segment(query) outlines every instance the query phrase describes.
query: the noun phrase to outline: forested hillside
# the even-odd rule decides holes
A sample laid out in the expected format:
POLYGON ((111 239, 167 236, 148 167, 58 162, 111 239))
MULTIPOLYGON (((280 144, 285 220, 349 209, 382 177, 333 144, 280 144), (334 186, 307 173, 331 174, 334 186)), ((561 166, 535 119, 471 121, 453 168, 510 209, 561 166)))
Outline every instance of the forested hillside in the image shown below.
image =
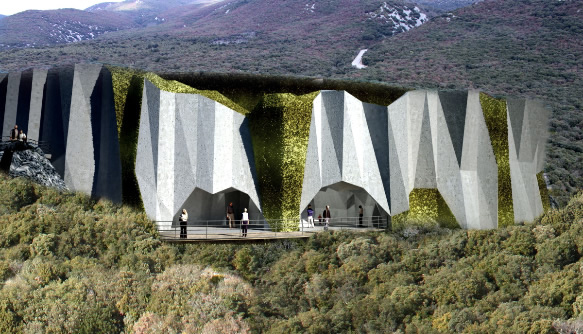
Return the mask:
POLYGON ((174 245, 160 242, 152 224, 144 214, 102 201, 96 202, 83 195, 59 192, 32 184, 27 181, 0 175, 0 317, 0 332, 106 333, 215 332, 322 333, 334 332, 471 333, 547 333, 579 325, 573 320, 583 312, 583 194, 574 197, 568 206, 558 211, 551 211, 533 224, 488 231, 445 230, 437 228, 410 229, 388 233, 321 233, 305 241, 279 241, 267 243, 174 245))

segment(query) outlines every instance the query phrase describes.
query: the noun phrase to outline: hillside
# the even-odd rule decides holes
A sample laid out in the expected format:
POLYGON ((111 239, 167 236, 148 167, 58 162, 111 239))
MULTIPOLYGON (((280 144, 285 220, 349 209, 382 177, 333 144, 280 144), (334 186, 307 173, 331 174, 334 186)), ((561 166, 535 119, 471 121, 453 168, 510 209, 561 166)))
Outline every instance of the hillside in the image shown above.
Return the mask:
POLYGON ((86 40, 92 40, 106 33, 130 28, 133 26, 123 14, 108 12, 92 13, 73 9, 47 10, 45 11, 31 10, 8 16, 0 21, 0 49, 18 47, 38 47, 57 44, 64 44, 86 40))
POLYGON ((431 23, 383 42, 365 55, 364 62, 368 67, 365 71, 353 72, 350 77, 400 83, 415 86, 450 88, 475 87, 494 94, 538 97, 548 102, 553 112, 550 124, 551 135, 548 151, 546 172, 553 187, 553 193, 563 205, 568 198, 567 194, 583 188, 583 97, 581 93, 583 86, 583 68, 579 65, 583 55, 583 3, 579 1, 548 2, 543 0, 527 1, 500 0, 483 2, 474 6, 458 10, 454 15, 446 15, 433 19, 431 23))
POLYGON ((441 12, 451 11, 460 8, 468 6, 479 2, 484 0, 417 0, 416 3, 425 7, 441 12))
POLYGON ((307 4, 299 0, 286 1, 264 0, 257 1, 239 0, 224 2, 216 0, 179 0, 169 1, 147 0, 117 2, 94 5, 85 11, 56 10, 52 11, 29 11, 10 16, 0 27, 3 36, 0 40, 0 48, 25 47, 75 42, 94 38, 105 32, 136 28, 124 34, 111 37, 117 40, 132 40, 146 38, 153 41, 161 34, 188 41, 193 38, 209 37, 212 45, 243 44, 254 38, 271 43, 281 41, 294 44, 306 42, 306 37, 310 36, 310 43, 305 46, 310 47, 320 44, 345 47, 357 39, 364 47, 380 39, 409 30, 427 22, 428 16, 416 5, 397 0, 382 2, 377 0, 353 1, 321 1, 307 4), (94 35, 86 36, 92 29, 98 30, 94 35), (93 27, 99 19, 103 26, 93 27), (44 26, 43 21, 49 22, 50 26, 44 26))
POLYGON ((487 0, 434 18, 420 26, 388 38, 392 28, 365 15, 381 9, 379 2, 365 1, 335 7, 316 4, 313 14, 303 1, 288 1, 279 6, 272 0, 226 2, 176 13, 176 20, 141 30, 137 34, 133 29, 108 33, 97 39, 52 48, 14 49, 0 52, 0 70, 18 70, 88 61, 116 64, 160 72, 243 72, 342 78, 369 81, 379 81, 418 88, 478 88, 495 94, 539 97, 548 102, 553 111, 546 172, 554 196, 563 206, 573 192, 583 188, 583 121, 581 88, 583 75, 579 60, 583 58, 583 3, 579 1, 533 1, 487 0), (350 64, 359 51, 368 48, 363 60, 367 68, 359 70, 352 68, 350 64))
POLYGON ((583 265, 583 193, 574 197, 565 209, 548 212, 534 224, 486 231, 408 229, 391 233, 320 233, 305 241, 281 241, 251 244, 167 244, 159 242, 152 223, 141 213, 103 201, 95 202, 83 195, 59 192, 32 184, 21 179, 9 179, 3 173, 0 177, 0 312, 0 329, 3 333, 24 332, 84 333, 223 332, 260 332, 271 333, 294 332, 338 332, 507 333, 552 333, 554 328, 574 329, 583 309, 583 280, 579 270, 583 265))
POLYGON ((197 9, 223 0, 127 0, 119 2, 106 2, 94 5, 86 9, 86 11, 93 12, 116 12, 125 14, 136 24, 143 27, 165 23, 169 19, 173 19, 172 15, 167 14, 166 12, 179 7, 178 12, 182 12, 186 6, 190 10, 197 9))

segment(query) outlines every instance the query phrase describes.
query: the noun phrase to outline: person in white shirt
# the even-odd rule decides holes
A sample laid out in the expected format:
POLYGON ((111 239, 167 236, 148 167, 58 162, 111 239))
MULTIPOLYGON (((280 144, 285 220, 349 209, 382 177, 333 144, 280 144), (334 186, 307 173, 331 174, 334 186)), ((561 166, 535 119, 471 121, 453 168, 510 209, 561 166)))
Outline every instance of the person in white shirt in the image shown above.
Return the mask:
POLYGON ((182 213, 179 218, 180 226, 180 238, 187 238, 187 226, 188 214, 185 208, 184 210, 183 208, 182 213))
POLYGON ((242 214, 241 226, 242 230, 242 236, 245 237, 247 236, 247 230, 249 223, 249 218, 247 210, 247 208, 245 208, 243 213, 242 214))
POLYGON ((24 134, 23 130, 20 130, 20 132, 18 136, 18 140, 21 142, 27 142, 27 138, 25 132, 24 134))

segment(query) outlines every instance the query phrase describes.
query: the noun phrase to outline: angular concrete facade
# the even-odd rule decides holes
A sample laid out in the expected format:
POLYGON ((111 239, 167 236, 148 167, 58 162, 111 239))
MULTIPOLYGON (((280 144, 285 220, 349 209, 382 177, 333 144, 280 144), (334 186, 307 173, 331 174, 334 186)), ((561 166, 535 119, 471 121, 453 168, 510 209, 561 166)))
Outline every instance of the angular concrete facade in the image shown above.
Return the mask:
MULTIPOLYGON (((454 224, 466 229, 488 229, 534 219, 544 211, 539 188, 544 163, 549 112, 540 101, 520 99, 497 100, 477 91, 409 91, 386 106, 364 103, 348 92, 322 90, 305 110, 311 110, 310 131, 291 135, 301 138, 301 150, 286 150, 307 153, 297 216, 304 217, 307 204, 312 204, 317 216, 330 204, 334 218, 357 217, 359 204, 364 207, 365 216, 417 217, 427 206, 428 199, 452 220, 454 224)), ((237 220, 245 207, 253 219, 263 219, 262 209, 248 118, 218 102, 198 94, 182 94, 163 91, 147 80, 133 92, 131 112, 115 110, 113 74, 103 65, 85 64, 44 70, 30 70, 19 73, 0 73, 0 122, 3 136, 8 136, 15 123, 26 132, 30 140, 39 140, 50 148, 51 162, 69 189, 121 202, 126 194, 138 194, 135 205, 143 204, 147 214, 164 228, 175 222, 180 209, 186 208, 192 220, 216 220, 215 224, 224 224, 226 203, 234 202, 237 220), (123 136, 124 168, 122 172, 120 140, 123 136), (135 124, 115 118, 122 114, 134 120, 135 124)), ((261 172, 261 182, 280 182, 284 176, 275 168, 268 177, 261 172)), ((116 85, 116 102, 129 96, 116 85)), ((297 203, 285 202, 287 211, 295 210, 297 203)), ((222 96, 217 99, 236 109, 230 101, 222 96)))
MULTIPOLYGON (((373 106, 360 102, 345 92, 324 91, 315 99, 308 149, 301 204, 302 212, 310 202, 318 212, 322 200, 317 201, 319 192, 330 192, 329 188, 344 192, 344 198, 338 199, 336 194, 329 194, 324 200, 337 205, 341 212, 355 203, 350 197, 351 188, 363 190, 385 211, 394 217, 424 203, 410 203, 410 195, 414 189, 436 189, 446 203, 460 227, 470 229, 488 229, 498 227, 499 220, 498 203, 499 199, 498 176, 499 171, 478 91, 458 92, 418 91, 410 91, 387 107, 373 106)), ((508 128, 514 221, 531 221, 543 212, 537 183, 536 174, 542 171, 547 130, 548 111, 538 102, 511 99, 508 103, 508 128)))
POLYGON ((30 142, 39 141, 51 156, 51 162, 71 190, 84 192, 98 198, 107 198, 115 202, 121 202, 121 168, 111 75, 107 69, 101 65, 78 65, 49 70, 36 70, 12 73, 0 80, 0 101, 4 101, 2 117, 2 134, 7 137, 16 123, 26 134, 30 142))
POLYGON ((544 166, 545 146, 549 134, 546 125, 549 116, 549 112, 540 101, 508 99, 508 108, 509 150, 512 190, 514 201, 514 213, 515 221, 532 221, 543 212, 543 206, 536 177, 537 173, 542 172, 544 166))
POLYGON ((144 84, 136 163, 136 173, 143 202, 148 216, 157 221, 161 229, 169 228, 178 216, 182 208, 188 209, 190 220, 217 220, 212 224, 223 224, 228 202, 234 202, 236 220, 240 218, 240 214, 246 207, 250 214, 250 219, 262 219, 260 202, 257 190, 252 151, 245 148, 250 145, 251 139, 247 123, 244 116, 212 100, 198 94, 177 94, 163 91, 147 80, 144 84))
POLYGON ((385 187, 388 183, 388 170, 382 167, 388 167, 386 157, 388 156, 387 135, 386 108, 361 102, 345 91, 323 91, 314 99, 312 117, 300 207, 303 213, 310 203, 317 214, 322 213, 326 205, 330 205, 332 218, 358 217, 358 206, 362 205, 365 212, 371 214, 376 211, 376 216, 386 216, 389 212, 389 203, 385 187))

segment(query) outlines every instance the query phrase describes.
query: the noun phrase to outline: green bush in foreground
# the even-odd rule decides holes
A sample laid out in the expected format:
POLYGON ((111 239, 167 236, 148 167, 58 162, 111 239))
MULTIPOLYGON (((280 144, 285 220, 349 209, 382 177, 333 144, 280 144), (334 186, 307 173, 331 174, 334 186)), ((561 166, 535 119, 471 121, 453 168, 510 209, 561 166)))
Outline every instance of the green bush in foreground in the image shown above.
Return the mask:
POLYGON ((58 192, 0 174, 0 278, 3 282, 0 292, 0 332, 97 333, 141 333, 292 332, 303 333, 356 332, 387 333, 565 333, 580 326, 583 307, 583 194, 576 195, 564 209, 549 212, 532 224, 485 231, 450 230, 437 227, 390 233, 369 232, 363 233, 321 233, 303 241, 280 241, 252 244, 167 244, 160 241, 152 224, 143 213, 104 201, 95 201, 83 195, 58 192))

